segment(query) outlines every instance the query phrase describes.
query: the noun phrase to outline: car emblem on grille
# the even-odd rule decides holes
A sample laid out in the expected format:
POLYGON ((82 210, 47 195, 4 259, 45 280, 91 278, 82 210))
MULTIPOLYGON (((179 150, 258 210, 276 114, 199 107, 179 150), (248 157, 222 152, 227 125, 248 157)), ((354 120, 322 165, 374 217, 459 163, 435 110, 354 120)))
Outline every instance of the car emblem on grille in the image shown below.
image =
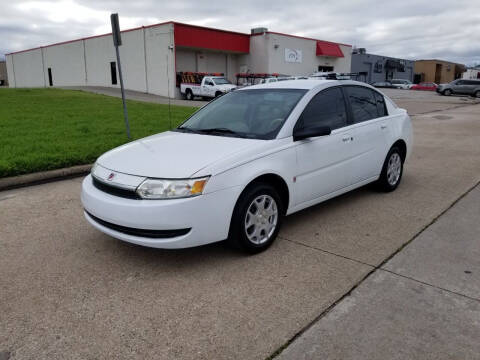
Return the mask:
POLYGON ((111 172, 107 179, 108 181, 112 181, 114 179, 115 175, 116 174, 112 172, 112 174, 111 172))

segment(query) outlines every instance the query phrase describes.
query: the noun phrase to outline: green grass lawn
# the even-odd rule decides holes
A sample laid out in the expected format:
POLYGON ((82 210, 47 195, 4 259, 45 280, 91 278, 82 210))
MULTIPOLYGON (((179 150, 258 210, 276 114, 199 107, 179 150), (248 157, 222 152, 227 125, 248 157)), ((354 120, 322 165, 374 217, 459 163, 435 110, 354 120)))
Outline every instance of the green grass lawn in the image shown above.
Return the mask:
MULTIPOLYGON (((79 91, 56 89, 0 89, 0 177, 4 177, 83 164, 91 163, 100 155, 106 151, 127 142, 121 99, 79 91)), ((168 105, 153 104, 128 100, 127 104, 132 137, 136 139, 164 131, 169 129, 168 105)), ((197 108, 171 105, 172 126, 176 126, 188 117, 197 108)))

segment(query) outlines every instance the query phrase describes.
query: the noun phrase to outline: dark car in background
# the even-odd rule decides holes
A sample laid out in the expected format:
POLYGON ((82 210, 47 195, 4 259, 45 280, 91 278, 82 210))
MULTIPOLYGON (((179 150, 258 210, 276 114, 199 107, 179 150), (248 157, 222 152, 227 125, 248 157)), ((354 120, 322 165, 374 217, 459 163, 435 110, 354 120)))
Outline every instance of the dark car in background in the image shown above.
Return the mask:
POLYGON ((454 94, 470 95, 480 99, 480 80, 458 79, 446 84, 441 84, 437 87, 436 91, 441 94, 448 96, 454 94))

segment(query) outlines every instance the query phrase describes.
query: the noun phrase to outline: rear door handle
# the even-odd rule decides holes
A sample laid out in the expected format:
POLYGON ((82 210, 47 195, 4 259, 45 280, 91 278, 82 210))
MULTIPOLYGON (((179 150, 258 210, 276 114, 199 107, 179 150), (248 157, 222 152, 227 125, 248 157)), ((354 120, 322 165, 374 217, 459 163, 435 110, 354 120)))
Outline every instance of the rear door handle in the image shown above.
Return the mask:
POLYGON ((381 125, 381 129, 383 130, 387 128, 387 125, 381 125))
POLYGON ((352 137, 348 135, 349 136, 343 136, 342 141, 345 142, 353 141, 353 137, 352 137))

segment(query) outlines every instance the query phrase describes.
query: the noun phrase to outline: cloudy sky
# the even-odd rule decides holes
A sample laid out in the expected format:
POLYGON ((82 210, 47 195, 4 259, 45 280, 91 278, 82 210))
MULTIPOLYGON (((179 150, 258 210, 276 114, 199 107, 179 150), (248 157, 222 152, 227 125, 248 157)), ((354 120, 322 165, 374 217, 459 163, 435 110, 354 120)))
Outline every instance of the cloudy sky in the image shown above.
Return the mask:
POLYGON ((265 26, 268 30, 346 43, 366 48, 371 53, 414 59, 438 58, 468 64, 480 63, 480 0, 402 0, 398 1, 384 0, 319 0, 315 1, 253 0, 232 1, 226 0, 174 0, 168 1, 138 0, 0 0, 0 57, 6 53, 52 43, 109 32, 109 13, 118 11, 122 29, 171 20, 244 32, 249 32, 251 27, 265 26))

